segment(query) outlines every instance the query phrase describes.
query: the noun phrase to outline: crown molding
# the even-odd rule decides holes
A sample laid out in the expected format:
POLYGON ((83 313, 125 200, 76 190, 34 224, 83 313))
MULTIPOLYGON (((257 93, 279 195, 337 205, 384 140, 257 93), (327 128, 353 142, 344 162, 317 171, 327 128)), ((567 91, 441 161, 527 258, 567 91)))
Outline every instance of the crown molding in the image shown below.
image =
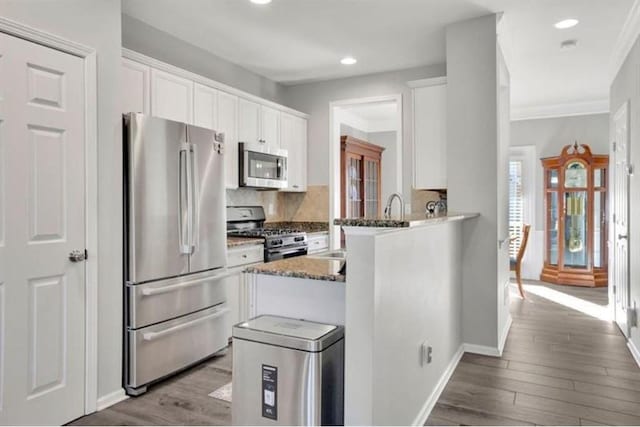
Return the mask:
POLYGON ((587 115, 609 113, 609 99, 602 99, 593 101, 547 105, 515 107, 511 107, 511 121, 541 119, 587 115))
POLYGON ((610 67, 610 82, 612 83, 619 71, 640 34, 640 0, 635 0, 635 1, 631 8, 614 47, 610 67))
POLYGON ((412 88, 428 87, 432 86, 447 85, 447 76, 442 76, 438 77, 407 81, 407 85, 412 88))

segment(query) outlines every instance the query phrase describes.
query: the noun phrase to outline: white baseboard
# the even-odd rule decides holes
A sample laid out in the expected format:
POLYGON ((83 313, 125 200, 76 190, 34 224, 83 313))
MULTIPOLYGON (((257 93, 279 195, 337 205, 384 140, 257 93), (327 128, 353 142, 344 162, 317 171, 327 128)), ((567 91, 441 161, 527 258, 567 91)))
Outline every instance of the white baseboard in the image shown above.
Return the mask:
POLYGON ((119 389, 115 391, 99 398, 98 399, 96 407, 96 410, 99 411, 103 410, 115 404, 125 400, 129 398, 126 394, 124 389, 119 389))
POLYGON ((462 344, 452 358, 445 371, 440 378, 435 388, 421 409, 418 415, 413 422, 412 425, 417 426, 423 426, 426 422, 433 408, 437 402, 441 394, 455 370, 464 352, 464 344, 462 344))
POLYGON ((506 341, 507 338, 513 321, 512 316, 509 314, 499 340, 499 356, 502 356, 502 352, 503 352, 506 341))
POLYGON ((640 351, 636 346, 634 342, 630 339, 627 341, 627 345, 634 359, 640 368, 640 351))
POLYGON ((501 353, 499 349, 495 347, 492 347, 480 345, 466 343, 463 344, 464 348, 464 352, 476 354, 496 357, 500 357, 501 353))

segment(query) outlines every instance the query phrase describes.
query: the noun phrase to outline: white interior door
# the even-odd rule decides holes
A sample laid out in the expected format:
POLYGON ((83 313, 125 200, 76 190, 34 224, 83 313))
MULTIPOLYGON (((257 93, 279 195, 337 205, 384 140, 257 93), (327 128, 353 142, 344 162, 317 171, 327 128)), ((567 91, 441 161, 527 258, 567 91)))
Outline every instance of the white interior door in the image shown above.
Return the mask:
POLYGON ((613 213, 613 222, 612 245, 613 249, 612 260, 612 272, 611 276, 613 281, 615 301, 615 319, 624 335, 629 336, 628 314, 629 300, 629 261, 628 242, 629 226, 628 222, 629 198, 629 104, 625 103, 618 111, 614 118, 614 132, 615 138, 613 154, 613 213))
POLYGON ((62 424, 84 414, 85 333, 85 268, 83 262, 71 262, 69 255, 72 250, 85 250, 84 96, 83 59, 0 33, 0 424, 62 424))

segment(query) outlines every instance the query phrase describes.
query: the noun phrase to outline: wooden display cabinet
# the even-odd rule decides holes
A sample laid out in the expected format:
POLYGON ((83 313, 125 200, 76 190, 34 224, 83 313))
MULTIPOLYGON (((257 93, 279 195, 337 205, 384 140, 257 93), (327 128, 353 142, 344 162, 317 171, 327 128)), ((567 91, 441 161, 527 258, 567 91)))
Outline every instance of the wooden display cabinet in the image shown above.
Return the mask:
POLYGON ((341 218, 375 218, 381 215, 381 162, 383 147, 349 136, 341 136, 341 218))
POLYGON ((606 155, 593 155, 588 145, 581 145, 575 144, 564 147, 560 156, 541 159, 544 170, 545 220, 545 261, 539 280, 557 284, 596 287, 607 286, 607 171, 610 158, 606 155))

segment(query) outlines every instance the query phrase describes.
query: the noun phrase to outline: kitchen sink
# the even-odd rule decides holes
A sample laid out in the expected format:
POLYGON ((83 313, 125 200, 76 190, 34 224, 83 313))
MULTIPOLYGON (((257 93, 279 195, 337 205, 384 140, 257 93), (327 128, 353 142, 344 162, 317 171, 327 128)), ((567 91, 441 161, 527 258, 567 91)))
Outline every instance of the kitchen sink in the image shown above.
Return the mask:
POLYGON ((328 251, 315 254, 308 255, 308 257, 312 258, 325 259, 342 260, 346 259, 346 251, 342 250, 335 250, 333 251, 328 251))

